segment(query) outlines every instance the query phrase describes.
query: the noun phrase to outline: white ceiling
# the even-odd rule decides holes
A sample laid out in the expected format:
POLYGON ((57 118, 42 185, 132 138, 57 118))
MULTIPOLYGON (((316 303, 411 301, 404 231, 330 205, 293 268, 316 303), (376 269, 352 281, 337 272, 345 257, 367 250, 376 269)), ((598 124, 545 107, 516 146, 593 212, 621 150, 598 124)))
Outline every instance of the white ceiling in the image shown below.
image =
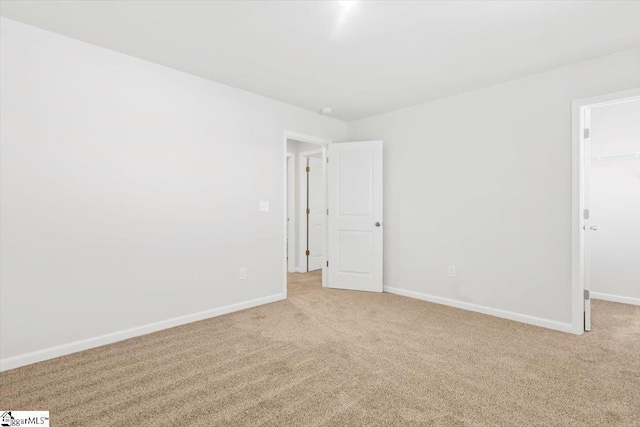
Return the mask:
POLYGON ((13 1, 1 0, 0 13, 4 16, 78 39, 299 106, 316 112, 326 105, 333 108, 333 117, 348 121, 393 110, 622 50, 640 46, 640 1, 549 1, 515 2, 500 1, 356 2, 349 11, 338 1, 309 2, 129 1, 13 1))

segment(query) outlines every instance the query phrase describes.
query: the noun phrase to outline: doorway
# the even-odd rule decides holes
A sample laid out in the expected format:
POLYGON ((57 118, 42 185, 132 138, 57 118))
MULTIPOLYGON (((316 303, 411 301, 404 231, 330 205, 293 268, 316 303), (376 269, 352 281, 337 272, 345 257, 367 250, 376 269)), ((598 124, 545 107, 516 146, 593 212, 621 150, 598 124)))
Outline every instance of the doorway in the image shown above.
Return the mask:
POLYGON ((592 299, 601 299, 621 303, 640 305, 640 88, 577 101, 573 102, 573 210, 572 214, 573 312, 574 333, 581 333, 592 329, 592 299))
POLYGON ((326 180, 325 176, 326 148, 330 141, 315 137, 291 132, 285 132, 286 180, 286 263, 287 275, 296 274, 304 275, 310 273, 315 273, 304 280, 317 279, 320 285, 325 286, 326 232, 326 180))

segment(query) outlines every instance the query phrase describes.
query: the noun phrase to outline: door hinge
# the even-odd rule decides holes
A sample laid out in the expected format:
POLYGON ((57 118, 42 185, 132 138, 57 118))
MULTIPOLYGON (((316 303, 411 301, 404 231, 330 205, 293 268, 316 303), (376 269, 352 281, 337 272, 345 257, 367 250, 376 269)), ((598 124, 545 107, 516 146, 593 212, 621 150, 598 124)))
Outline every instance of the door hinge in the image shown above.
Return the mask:
POLYGON ((590 291, 588 290, 584 290, 584 300, 590 300, 590 291))
POLYGON ((306 256, 309 256, 310 255, 310 251, 308 250, 306 250, 306 256))
POLYGON ((308 207, 306 210, 306 214, 309 215, 310 214, 310 210, 308 207))
POLYGON ((583 219, 589 219, 589 211, 588 209, 584 209, 583 212, 583 219))
POLYGON ((311 169, 310 170, 310 166, 307 166, 306 168, 306 172, 309 173, 311 169))
POLYGON ((329 163, 329 157, 327 157, 326 162, 329 163))
POLYGON ((329 262, 327 259, 326 266, 329 267, 329 262))
POLYGON ((583 131, 583 137, 586 139, 590 137, 590 130, 587 128, 586 127, 583 131))
POLYGON ((329 215, 329 211, 327 208, 326 213, 328 215, 329 215))

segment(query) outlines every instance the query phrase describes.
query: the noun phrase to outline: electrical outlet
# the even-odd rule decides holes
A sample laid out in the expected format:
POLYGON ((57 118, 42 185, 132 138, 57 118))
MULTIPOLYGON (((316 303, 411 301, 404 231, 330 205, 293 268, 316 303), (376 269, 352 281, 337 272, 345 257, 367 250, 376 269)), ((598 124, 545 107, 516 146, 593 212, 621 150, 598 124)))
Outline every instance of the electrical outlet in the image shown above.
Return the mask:
POLYGON ((452 278, 455 278, 456 276, 456 267, 452 265, 449 265, 448 268, 448 276, 452 278))
POLYGON ((242 280, 246 279, 246 268, 240 268, 239 271, 239 279, 242 280))
POLYGON ((260 201, 259 204, 259 211, 262 212, 268 212, 269 210, 269 202, 267 201, 260 201))

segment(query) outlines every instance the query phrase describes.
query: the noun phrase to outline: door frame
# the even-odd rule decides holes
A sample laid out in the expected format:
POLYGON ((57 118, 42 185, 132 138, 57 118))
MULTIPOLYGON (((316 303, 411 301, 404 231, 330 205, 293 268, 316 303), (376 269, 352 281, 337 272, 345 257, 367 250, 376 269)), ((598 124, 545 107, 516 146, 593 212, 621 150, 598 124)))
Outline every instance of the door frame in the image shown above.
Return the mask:
MULTIPOLYGON (((287 277, 288 269, 286 260, 287 258, 287 200, 286 193, 288 184, 287 175, 287 140, 293 140, 303 142, 316 144, 320 146, 323 154, 323 179, 325 183, 325 199, 326 197, 326 166, 327 148, 333 141, 323 138, 304 134, 288 130, 284 130, 283 135, 282 156, 281 154, 283 175, 283 204, 283 224, 282 263, 284 271, 283 284, 283 291, 286 298, 288 289, 287 286, 287 277)), ((324 258, 322 273, 322 286, 326 286, 328 281, 326 266, 326 251, 328 240, 327 234, 325 233, 325 239, 323 259, 324 258)))
POLYGON ((582 233, 589 228, 589 220, 584 218, 583 211, 589 207, 588 200, 589 147, 585 145, 584 129, 588 129, 590 109, 597 107, 640 99, 640 87, 628 90, 610 93, 572 101, 572 168, 571 229, 571 257, 572 269, 571 273, 572 293, 572 333, 580 335, 585 332, 585 315, 590 316, 590 301, 585 298, 585 289, 589 288, 590 261, 588 256, 590 252, 588 233, 582 233))
POLYGON ((288 240, 288 244, 286 241, 287 251, 287 268, 288 272, 296 272, 296 252, 295 248, 296 238, 296 226, 295 195, 295 154, 287 152, 286 157, 286 169, 285 178, 287 182, 286 195, 286 204, 285 215, 288 220, 286 224, 286 237, 288 240))
MULTIPOLYGON (((323 159, 326 157, 325 149, 321 148, 298 153, 298 180, 299 196, 298 205, 299 209, 298 223, 298 241, 299 246, 298 259, 303 260, 306 256, 306 249, 308 245, 307 237, 308 239, 307 229, 308 227, 306 211, 307 207, 307 186, 306 161, 311 156, 317 154, 324 154, 323 159)), ((326 205, 326 160, 323 160, 322 182, 324 182, 325 192, 325 207, 326 205)), ((304 273, 308 272, 308 260, 305 267, 300 263, 300 272, 304 273)), ((326 248, 323 257, 326 264, 326 248)), ((325 245, 327 239, 325 235, 325 245)), ((326 226, 325 233, 326 235, 326 226)))

